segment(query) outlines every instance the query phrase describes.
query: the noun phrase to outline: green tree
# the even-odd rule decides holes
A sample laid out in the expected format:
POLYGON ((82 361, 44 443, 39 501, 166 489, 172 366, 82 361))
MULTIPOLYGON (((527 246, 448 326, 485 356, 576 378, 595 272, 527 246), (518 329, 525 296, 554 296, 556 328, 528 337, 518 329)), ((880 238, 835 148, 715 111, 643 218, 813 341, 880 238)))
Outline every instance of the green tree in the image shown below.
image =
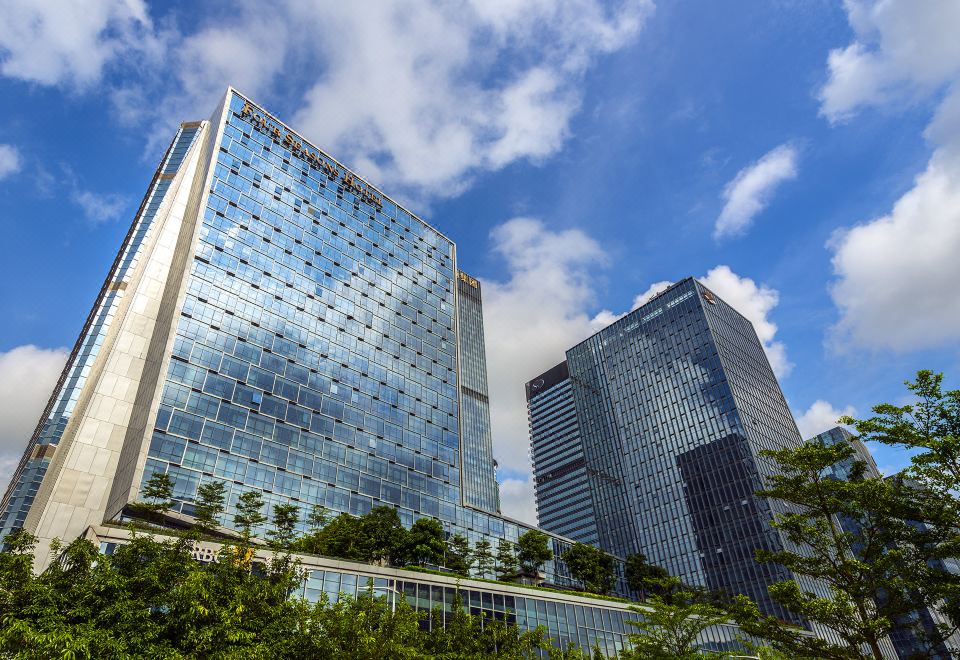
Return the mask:
POLYGON ((788 503, 788 507, 775 516, 773 526, 782 531, 791 544, 804 550, 756 551, 758 561, 783 565, 795 574, 815 578, 830 589, 827 597, 805 591, 793 580, 779 582, 768 587, 772 597, 791 611, 832 629, 844 642, 839 645, 815 642, 792 633, 770 617, 750 620, 757 613, 741 599, 735 610, 744 629, 777 642, 779 648, 798 655, 819 653, 824 657, 862 657, 861 648, 870 649, 867 657, 882 658, 881 644, 892 628, 892 620, 913 610, 918 604, 908 597, 917 569, 926 572, 925 563, 913 545, 904 542, 911 532, 904 519, 910 515, 909 499, 902 490, 881 478, 863 478, 865 464, 856 460, 851 444, 826 445, 816 440, 797 447, 762 452, 776 463, 779 473, 769 478, 767 488, 757 495, 788 503), (840 480, 827 475, 827 468, 841 461, 853 461, 854 468, 851 480, 840 480), (859 532, 845 531, 839 522, 844 519, 859 521, 859 532))
POLYGON ((143 498, 147 501, 137 503, 137 508, 143 512, 149 520, 154 521, 174 506, 173 497, 174 480, 166 473, 154 472, 143 487, 143 498))
POLYGON ((486 578, 488 573, 493 570, 494 562, 494 557, 492 551, 492 546, 489 540, 484 538, 476 542, 471 553, 471 565, 475 566, 477 574, 482 578, 486 578))
POLYGON ((471 549, 468 539, 463 535, 458 533, 453 535, 447 545, 445 564, 447 568, 457 574, 465 577, 469 575, 470 561, 470 553, 471 549))
POLYGON ((224 481, 210 481, 199 486, 197 493, 197 500, 195 506, 195 513, 196 527, 201 535, 209 535, 215 530, 219 523, 219 516, 225 511, 225 495, 226 487, 224 481))
POLYGON ((525 574, 536 577, 544 563, 553 559, 553 553, 549 546, 550 540, 546 534, 537 530, 529 530, 519 537, 517 545, 517 557, 525 574))
POLYGON ((407 531, 403 527, 396 509, 390 505, 375 507, 361 518, 361 533, 365 543, 365 553, 366 560, 396 565, 402 562, 403 557, 407 542, 407 531))
POLYGON ((583 583, 586 590, 594 593, 607 594, 613 586, 615 575, 615 566, 613 558, 595 547, 577 542, 561 555, 561 559, 566 563, 573 577, 583 583))
POLYGON ((254 529, 268 521, 263 512, 264 503, 261 491, 255 490, 249 490, 238 496, 237 511, 234 517, 234 524, 241 530, 244 546, 249 545, 254 529))
POLYGON ((310 533, 316 533, 323 529, 329 521, 330 518, 328 510, 322 505, 318 504, 313 504, 307 518, 307 522, 310 529, 310 533))
POLYGON ((511 580, 517 577, 519 570, 514 544, 505 539, 499 539, 497 548, 496 559, 496 572, 499 580, 511 580))
POLYGON ((680 587, 680 581, 671 575, 662 567, 649 563, 644 553, 634 553, 626 556, 625 567, 625 577, 628 585, 631 590, 640 594, 641 598, 645 599, 650 596, 659 596, 669 603, 669 596, 680 587))
POLYGON ((272 523, 273 529, 268 531, 268 535, 272 548, 289 550, 296 536, 296 527, 299 522, 299 507, 293 504, 287 504, 273 505, 273 518, 272 523))
POLYGON ((444 558, 445 545, 443 527, 439 520, 431 518, 420 518, 412 525, 407 538, 407 549, 406 556, 408 560, 422 566, 427 564, 440 565, 444 558))
POLYGON ((301 540, 299 549, 317 554, 353 560, 364 561, 368 559, 368 545, 361 520, 346 513, 342 513, 329 522, 319 533, 301 540))
POLYGON ((953 501, 960 488, 960 390, 943 391, 943 374, 921 369, 913 382, 906 380, 905 385, 916 401, 906 405, 879 404, 872 409, 875 415, 867 419, 857 420, 850 417, 841 418, 841 423, 855 426, 862 441, 875 441, 891 446, 910 449, 912 453, 909 474, 929 492, 937 493, 953 501))
POLYGON ((695 602, 690 592, 679 592, 671 605, 655 596, 648 600, 645 608, 630 607, 642 617, 637 621, 627 621, 631 625, 637 627, 642 633, 629 635, 631 648, 624 650, 618 657, 622 660, 702 660, 706 658, 722 658, 727 656, 700 649, 697 640, 700 633, 712 626, 725 622, 728 618, 723 610, 704 603, 695 602))

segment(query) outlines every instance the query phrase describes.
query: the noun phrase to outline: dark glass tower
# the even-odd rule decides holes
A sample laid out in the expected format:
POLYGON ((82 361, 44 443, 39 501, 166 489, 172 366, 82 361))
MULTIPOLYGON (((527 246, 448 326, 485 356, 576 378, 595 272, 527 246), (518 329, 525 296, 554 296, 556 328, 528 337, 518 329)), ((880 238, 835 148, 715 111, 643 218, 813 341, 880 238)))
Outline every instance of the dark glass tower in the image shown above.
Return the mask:
MULTIPOLYGON (((802 623, 770 599, 766 585, 792 577, 784 568, 755 562, 754 551, 759 548, 782 549, 785 541, 770 525, 777 503, 753 496, 773 468, 758 454, 761 450, 800 445, 799 433, 752 324, 692 277, 680 282, 567 352, 569 376, 600 547, 622 557, 637 551, 685 581, 734 594, 744 593, 781 619, 802 623)), ((566 442, 547 434, 531 413, 534 442, 550 445, 566 442)), ((536 464, 538 499, 549 499, 549 471, 536 464)))
POLYGON ((460 357, 461 426, 463 471, 462 484, 464 504, 492 512, 499 512, 499 492, 496 476, 493 454, 482 309, 481 285, 478 280, 461 271, 458 275, 458 294, 460 357))
POLYGON ((549 370, 526 384, 526 394, 531 435, 531 456, 535 474, 537 512, 540 525, 544 528, 585 543, 597 545, 599 541, 597 527, 571 383, 566 361, 549 370))

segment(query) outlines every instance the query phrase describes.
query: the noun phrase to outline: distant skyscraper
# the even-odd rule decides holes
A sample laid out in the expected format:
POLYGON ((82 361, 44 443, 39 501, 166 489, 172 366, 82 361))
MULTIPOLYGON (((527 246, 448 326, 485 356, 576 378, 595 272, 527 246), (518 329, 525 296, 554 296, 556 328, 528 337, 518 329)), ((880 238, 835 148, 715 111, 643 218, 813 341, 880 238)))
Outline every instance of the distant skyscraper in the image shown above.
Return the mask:
MULTIPOLYGON (((582 470, 571 425, 551 427, 554 419, 536 412, 541 405, 537 396, 529 397, 538 506, 542 511, 561 511, 564 501, 583 501, 583 489, 590 492, 600 547, 621 557, 638 551, 688 583, 751 597, 766 611, 789 621, 801 622, 771 599, 766 586, 793 576, 783 567, 755 562, 755 549, 781 550, 786 540, 770 525, 777 504, 754 495, 774 469, 759 451, 800 445, 801 438, 761 344, 750 322, 701 284, 689 277, 566 352, 570 391, 564 398, 573 400, 583 460, 582 470), (577 490, 552 487, 558 473, 568 469, 577 476, 577 490), (554 449, 572 458, 562 466, 545 458, 554 449)), ((595 532, 586 526, 581 532, 567 527, 563 513, 540 519, 546 529, 566 529, 575 538, 592 541, 595 532)))
MULTIPOLYGON (((267 507, 291 501, 304 509, 316 504, 358 516, 381 504, 395 506, 406 525, 421 517, 435 517, 473 542, 483 538, 516 540, 529 526, 499 516, 491 441, 479 282, 457 271, 455 244, 249 100, 230 89, 210 121, 183 123, 162 161, 2 503, 2 534, 20 526, 38 535, 39 566, 44 566, 48 541, 78 537, 90 525, 123 518, 153 473, 168 473, 175 482, 174 513, 192 514, 198 485, 215 479, 227 483, 227 524, 241 493, 252 488, 262 491, 267 507)), ((570 582, 552 561, 545 569, 552 581, 570 582)), ((557 553, 568 544, 554 536, 557 553)))
POLYGON ((525 384, 531 434, 531 454, 535 475, 538 519, 541 527, 585 543, 597 545, 599 541, 595 514, 568 369, 565 361, 525 384))
POLYGON ((482 309, 481 286, 478 280, 461 271, 458 275, 458 307, 459 311, 461 422, 463 469, 463 495, 465 504, 491 512, 499 512, 499 494, 493 454, 482 309))

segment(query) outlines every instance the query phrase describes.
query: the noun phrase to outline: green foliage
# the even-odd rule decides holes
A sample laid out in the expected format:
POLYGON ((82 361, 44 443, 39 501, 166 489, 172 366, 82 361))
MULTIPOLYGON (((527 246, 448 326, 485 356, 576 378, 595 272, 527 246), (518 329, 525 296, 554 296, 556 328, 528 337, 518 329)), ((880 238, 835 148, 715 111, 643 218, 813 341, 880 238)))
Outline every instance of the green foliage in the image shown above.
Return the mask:
POLYGON ((505 539, 499 539, 497 548, 496 559, 496 570, 497 578, 501 580, 514 580, 518 575, 519 571, 519 567, 514 546, 511 542, 505 539))
POLYGON ((841 423, 854 425, 862 441, 876 441, 892 446, 908 448, 914 451, 911 460, 910 476, 918 481, 928 491, 949 495, 951 500, 960 487, 960 390, 942 391, 943 374, 921 369, 914 380, 905 383, 911 395, 916 398, 915 403, 902 406, 883 404, 873 407, 874 416, 863 421, 847 417, 841 419, 841 423))
POLYGON ((621 660, 701 660, 705 658, 722 658, 728 656, 699 650, 696 637, 704 630, 727 620, 727 615, 723 610, 708 604, 697 602, 691 592, 678 592, 673 603, 667 603, 655 595, 646 602, 649 609, 630 608, 641 616, 639 621, 627 621, 642 632, 628 636, 632 647, 619 655, 621 660))
POLYGON ((741 598, 735 611, 744 630, 773 640, 779 649, 798 655, 819 655, 823 657, 864 657, 861 648, 869 651, 865 657, 882 658, 881 644, 897 619, 920 606, 917 589, 929 570, 923 547, 911 541, 915 529, 904 521, 915 515, 915 503, 907 490, 882 478, 864 478, 864 465, 854 461, 853 477, 847 481, 825 476, 829 467, 841 461, 853 461, 856 453, 850 444, 827 445, 815 440, 799 447, 764 452, 779 467, 779 473, 768 479, 768 488, 757 494, 787 503, 788 507, 776 516, 774 524, 792 544, 804 550, 757 551, 757 560, 782 565, 799 575, 813 577, 828 588, 828 596, 806 592, 793 580, 776 583, 768 587, 772 597, 790 610, 834 630, 844 643, 828 644, 798 637, 769 617, 761 617, 741 598), (844 531, 841 520, 859 521, 858 532, 844 531))
POLYGON ((568 567, 573 577, 583 583, 587 591, 604 594, 608 593, 613 586, 615 565, 612 557, 595 547, 577 542, 560 556, 568 567))
POLYGON ((262 493, 256 490, 249 490, 240 495, 237 505, 237 512, 234 517, 234 523, 241 532, 243 536, 243 540, 245 545, 249 544, 253 529, 265 523, 267 520, 266 516, 262 512, 264 505, 262 493))
POLYGON ((463 534, 454 534, 450 540, 447 547, 445 563, 446 568, 458 575, 466 577, 469 575, 470 561, 470 545, 468 540, 463 534))
POLYGON ((492 552, 492 547, 490 541, 486 539, 481 539, 475 544, 471 554, 472 564, 475 565, 478 576, 484 578, 493 570, 494 562, 494 558, 492 552))
POLYGON ((318 532, 326 526, 330 518, 328 510, 322 505, 318 504, 313 504, 307 518, 307 522, 310 528, 310 532, 314 533, 318 532))
POLYGON ((198 489, 195 510, 196 525, 201 535, 210 534, 219 524, 218 519, 225 509, 225 493, 226 487, 224 481, 212 481, 201 484, 198 489))
POLYGON ((361 518, 360 532, 362 536, 364 548, 364 557, 367 561, 384 562, 395 565, 402 564, 408 535, 400 520, 396 508, 387 505, 374 508, 361 518))
POLYGON ((625 577, 628 585, 631 590, 640 594, 641 598, 645 599, 651 596, 658 596, 669 602, 671 594, 679 588, 680 584, 678 579, 672 576, 662 567, 649 563, 644 553, 635 553, 627 556, 625 563, 625 577))
POLYGON ((544 563, 553 559, 553 553, 549 546, 550 539, 546 534, 537 530, 529 530, 519 537, 517 545, 517 557, 524 572, 535 576, 539 572, 544 563))
POLYGON ((293 504, 273 505, 273 529, 268 532, 270 539, 271 546, 277 549, 289 549, 296 535, 296 526, 299 521, 299 508, 293 504))
POLYGON ((299 540, 295 546, 297 550, 328 556, 360 561, 366 560, 368 549, 368 545, 364 536, 363 526, 360 519, 344 513, 339 515, 332 520, 321 530, 299 540))
POLYGON ((442 565, 444 558, 444 554, 446 547, 442 525, 439 520, 431 518, 420 518, 412 526, 408 534, 406 556, 409 561, 423 566, 427 564, 442 565))
POLYGON ((434 611, 433 626, 421 626, 425 618, 404 601, 374 596, 372 589, 332 604, 324 597, 316 604, 288 596, 299 592, 303 577, 288 563, 273 561, 253 572, 236 560, 238 548, 225 547, 216 560, 205 565, 192 560, 189 539, 162 541, 138 534, 108 557, 99 554, 95 545, 81 538, 62 549, 61 559, 39 576, 32 574, 34 537, 19 531, 7 538, 8 550, 0 555, 0 657, 22 660, 46 660, 50 658, 105 659, 160 658, 294 659, 333 658, 352 660, 390 659, 477 660, 482 658, 533 659, 544 653, 559 660, 576 660, 586 657, 577 650, 562 652, 551 647, 543 628, 529 631, 467 613, 458 601, 448 612, 434 611))
POLYGON ((174 506, 173 497, 173 479, 166 473, 155 472, 143 486, 143 496, 146 501, 137 503, 136 507, 146 515, 148 519, 154 520, 174 506))

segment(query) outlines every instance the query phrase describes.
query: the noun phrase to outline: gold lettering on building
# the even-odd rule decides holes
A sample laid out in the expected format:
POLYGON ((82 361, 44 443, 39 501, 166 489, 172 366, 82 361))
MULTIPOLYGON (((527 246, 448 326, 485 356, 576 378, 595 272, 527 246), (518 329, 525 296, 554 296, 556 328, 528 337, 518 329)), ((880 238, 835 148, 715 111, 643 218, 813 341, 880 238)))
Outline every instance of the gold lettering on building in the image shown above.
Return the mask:
POLYGON ((458 271, 458 275, 459 279, 463 281, 469 285, 474 288, 478 288, 480 283, 474 278, 461 271, 458 271))
POLYGON ((341 173, 338 167, 324 158, 318 151, 311 151, 291 132, 284 131, 265 114, 261 114, 255 106, 246 100, 239 114, 240 118, 249 118, 250 122, 254 129, 268 136, 274 141, 289 149, 295 155, 302 159, 312 168, 322 172, 330 179, 335 181, 339 179, 339 183, 346 189, 350 191, 363 201, 374 206, 379 210, 383 207, 382 197, 374 189, 350 172, 344 171, 341 179, 341 173))

